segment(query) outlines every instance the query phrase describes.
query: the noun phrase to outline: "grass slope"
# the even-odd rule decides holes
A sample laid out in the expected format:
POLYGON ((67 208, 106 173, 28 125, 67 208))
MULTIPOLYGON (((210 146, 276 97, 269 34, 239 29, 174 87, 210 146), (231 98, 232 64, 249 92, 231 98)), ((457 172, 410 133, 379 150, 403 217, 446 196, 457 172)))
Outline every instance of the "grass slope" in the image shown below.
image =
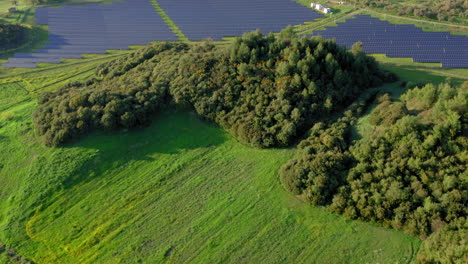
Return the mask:
MULTIPOLYGON (((141 259, 148 263, 158 263, 164 260, 171 260, 177 263, 187 262, 202 263, 210 262, 291 263, 314 261, 320 263, 408 262, 420 241, 395 232, 344 219, 301 203, 283 190, 277 178, 277 171, 290 155, 290 150, 257 150, 241 145, 218 128, 207 124, 186 113, 160 114, 149 128, 115 135, 97 134, 77 144, 61 149, 38 149, 32 152, 13 147, 21 157, 20 163, 35 156, 29 168, 30 172, 20 189, 37 190, 43 181, 60 181, 60 187, 38 203, 34 215, 26 219, 25 229, 13 232, 26 232, 31 240, 21 243, 20 249, 27 248, 28 255, 39 263, 130 263, 141 259)), ((6 178, 17 180, 20 175, 6 178)), ((9 169, 7 175, 16 174, 9 169)))
POLYGON ((16 75, 0 79, 0 95, 2 108, 0 113, 0 240, 12 247, 21 255, 40 263, 262 263, 410 263, 421 241, 401 233, 342 218, 303 203, 283 190, 277 174, 278 168, 293 155, 290 149, 259 150, 242 145, 219 128, 199 120, 191 113, 166 113, 158 115, 150 127, 133 131, 124 131, 110 135, 104 133, 94 134, 77 143, 61 148, 47 148, 41 145, 33 132, 31 120, 38 91, 56 89, 65 82, 88 77, 96 62, 89 62, 16 75))

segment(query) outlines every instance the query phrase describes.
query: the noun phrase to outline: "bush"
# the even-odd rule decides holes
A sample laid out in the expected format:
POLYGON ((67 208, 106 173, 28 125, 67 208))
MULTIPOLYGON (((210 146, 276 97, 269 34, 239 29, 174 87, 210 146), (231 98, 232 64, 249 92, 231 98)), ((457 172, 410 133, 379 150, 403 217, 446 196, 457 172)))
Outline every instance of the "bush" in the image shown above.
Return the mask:
POLYGON ((289 146, 315 122, 327 117, 330 112, 350 103, 364 90, 393 78, 391 74, 380 69, 375 60, 361 52, 351 53, 332 42, 321 38, 300 38, 288 27, 277 38, 273 35, 264 36, 259 32, 250 32, 236 39, 232 45, 227 47, 216 47, 208 43, 190 46, 178 43, 162 43, 148 47, 125 57, 99 67, 96 74, 101 79, 69 84, 57 92, 44 94, 34 115, 34 120, 38 133, 43 136, 47 145, 56 146, 95 129, 116 129, 146 125, 154 111, 173 104, 192 108, 204 119, 216 122, 243 142, 258 147, 289 146))
POLYGON ((287 189, 306 197, 311 204, 328 205, 329 210, 344 215, 349 218, 371 221, 400 230, 423 239, 429 237, 424 243, 418 259, 421 263, 465 263, 467 258, 466 245, 466 220, 468 196, 466 167, 468 143, 466 136, 467 127, 468 81, 458 87, 454 87, 447 83, 438 85, 428 84, 421 88, 417 87, 400 96, 400 102, 391 102, 388 95, 380 96, 378 106, 370 113, 370 120, 375 126, 375 134, 352 142, 348 133, 355 119, 363 111, 346 111, 344 117, 325 125, 313 127, 308 138, 300 142, 296 156, 281 169, 281 178, 287 189), (405 112, 405 105, 411 110, 405 112))
POLYGON ((26 27, 19 24, 1 24, 0 22, 0 50, 5 50, 14 48, 26 43, 28 38, 28 36, 29 28, 26 27))

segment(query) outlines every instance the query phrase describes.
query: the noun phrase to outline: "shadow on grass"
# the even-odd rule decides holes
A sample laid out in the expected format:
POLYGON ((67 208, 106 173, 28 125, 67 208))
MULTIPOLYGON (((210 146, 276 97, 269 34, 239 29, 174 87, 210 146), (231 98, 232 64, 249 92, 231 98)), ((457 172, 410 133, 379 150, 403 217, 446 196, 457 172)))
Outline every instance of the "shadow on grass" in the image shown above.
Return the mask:
POLYGON ((22 47, 20 47, 16 49, 9 50, 5 52, 0 51, 0 59, 7 59, 11 57, 16 53, 32 53, 44 47, 49 41, 48 34, 48 30, 43 26, 33 26, 29 33, 30 34, 29 38, 31 38, 30 44, 28 44, 22 47))
POLYGON ((124 167, 130 162, 142 160, 152 161, 160 154, 177 154, 188 150, 200 148, 207 148, 219 145, 227 140, 227 134, 220 128, 213 124, 200 120, 196 114, 191 112, 164 112, 156 115, 151 124, 147 127, 125 131, 111 132, 106 133, 102 132, 97 132, 87 137, 83 138, 80 142, 65 146, 64 149, 71 148, 82 148, 95 150, 95 156, 87 160, 82 166, 72 173, 64 180, 63 185, 65 188, 69 188, 77 184, 88 181, 103 174, 104 172, 124 167))

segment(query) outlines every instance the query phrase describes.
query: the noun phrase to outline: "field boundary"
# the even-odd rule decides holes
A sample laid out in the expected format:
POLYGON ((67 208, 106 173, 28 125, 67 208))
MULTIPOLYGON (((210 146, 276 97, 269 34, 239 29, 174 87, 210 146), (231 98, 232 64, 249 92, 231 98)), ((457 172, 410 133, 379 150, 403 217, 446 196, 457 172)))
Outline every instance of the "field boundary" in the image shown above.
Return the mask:
POLYGON ((439 25, 450 27, 457 27, 462 28, 468 30, 468 26, 461 25, 455 24, 450 24, 434 21, 423 20, 419 19, 395 15, 386 13, 378 12, 374 10, 368 9, 363 9, 366 11, 370 13, 375 13, 381 15, 383 15, 395 18, 407 20, 430 24, 439 25))
POLYGON ((178 27, 175 23, 164 11, 156 0, 150 0, 150 2, 156 11, 161 17, 166 24, 171 30, 179 39, 181 41, 188 41, 188 39, 184 34, 178 27))
POLYGON ((0 79, 12 77, 19 77, 25 75, 56 70, 56 69, 61 68, 70 67, 74 66, 88 63, 93 62, 98 62, 102 60, 104 61, 107 59, 109 60, 129 53, 135 50, 127 50, 130 52, 125 52, 117 54, 106 54, 100 57, 96 58, 83 59, 79 59, 75 62, 64 63, 58 64, 53 64, 53 66, 41 68, 37 68, 33 70, 23 72, 19 73, 10 73, 2 75, 0 75, 0 79))
POLYGON ((363 12, 364 10, 362 9, 358 9, 360 10, 356 10, 349 13, 345 13, 341 16, 327 18, 326 20, 319 22, 310 26, 314 26, 297 32, 299 34, 306 34, 311 33, 316 30, 322 28, 327 27, 325 26, 330 25, 337 24, 335 23, 342 20, 356 15, 363 12))

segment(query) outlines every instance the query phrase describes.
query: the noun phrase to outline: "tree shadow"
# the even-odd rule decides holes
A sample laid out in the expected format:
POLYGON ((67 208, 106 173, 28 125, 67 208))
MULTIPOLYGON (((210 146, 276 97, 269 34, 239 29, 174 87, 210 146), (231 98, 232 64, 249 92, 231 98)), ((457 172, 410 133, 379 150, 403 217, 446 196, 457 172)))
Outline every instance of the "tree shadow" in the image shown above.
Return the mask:
POLYGON ((219 145, 227 140, 227 133, 214 124, 200 120, 196 114, 191 112, 164 112, 156 115, 152 122, 148 127, 130 130, 124 130, 116 132, 97 132, 84 138, 79 142, 62 147, 62 149, 83 148, 96 153, 68 176, 63 182, 63 187, 67 189, 77 184, 89 181, 102 174, 106 171, 126 166, 130 162, 142 160, 153 161, 158 154, 178 154, 188 150, 200 148, 207 148, 219 145))
POLYGON ((15 53, 33 53, 43 48, 49 41, 49 34, 47 30, 38 26, 33 26, 28 32, 30 40, 29 42, 19 46, 19 47, 5 51, 0 51, 0 59, 7 59, 13 57, 15 53))

